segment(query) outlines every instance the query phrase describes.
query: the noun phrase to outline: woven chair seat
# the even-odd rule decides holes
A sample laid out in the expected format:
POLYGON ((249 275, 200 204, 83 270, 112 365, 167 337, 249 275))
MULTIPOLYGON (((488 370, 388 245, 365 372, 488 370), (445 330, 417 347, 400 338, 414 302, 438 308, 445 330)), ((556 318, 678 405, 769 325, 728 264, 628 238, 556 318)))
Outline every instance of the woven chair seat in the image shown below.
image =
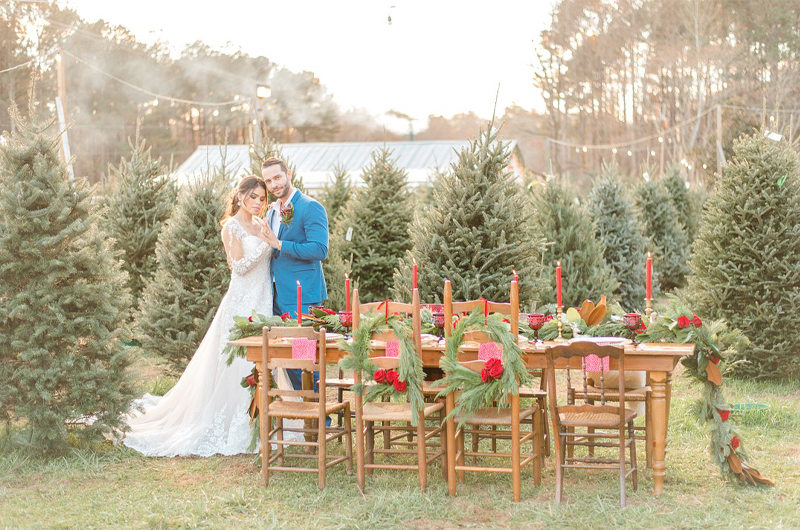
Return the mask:
POLYGON ((530 385, 524 385, 519 388, 519 396, 522 398, 547 398, 547 391, 530 385))
MULTIPOLYGON (((575 427, 580 426, 586 427, 615 428, 619 427, 619 417, 618 408, 613 411, 604 411, 600 410, 588 412, 569 411, 565 412, 559 411, 559 415, 560 421, 563 426, 575 427)), ((625 424, 637 417, 636 412, 625 408, 625 424)), ((600 407, 594 407, 599 409, 600 407)))
MULTIPOLYGON (((363 405, 362 414, 364 421, 388 421, 411 422, 412 414, 417 414, 412 409, 410 403, 382 402, 368 402, 363 405)), ((426 403, 424 409, 423 414, 426 418, 445 407, 442 403, 426 403)))
MULTIPOLYGON (((303 419, 315 419, 319 417, 319 403, 313 402, 274 401, 269 404, 267 415, 275 417, 303 419)), ((332 403, 326 402, 325 407, 325 414, 328 415, 343 409, 349 405, 349 403, 332 403)))
MULTIPOLYGON (((651 390, 649 386, 625 390, 625 400, 633 402, 645 402, 647 399, 647 395, 651 390)), ((586 396, 591 400, 598 401, 601 399, 601 389, 590 385, 587 388, 586 396)), ((617 389, 604 389, 605 399, 611 401, 619 401, 619 393, 617 389)), ((576 398, 583 399, 585 395, 583 389, 577 388, 573 390, 576 398)))
MULTIPOLYGON (((456 422, 459 423, 466 418, 465 423, 472 425, 502 425, 511 426, 511 407, 490 407, 488 408, 482 408, 470 414, 460 414, 456 416, 456 422)), ((520 422, 532 416, 534 412, 533 408, 520 408, 519 417, 520 422)))

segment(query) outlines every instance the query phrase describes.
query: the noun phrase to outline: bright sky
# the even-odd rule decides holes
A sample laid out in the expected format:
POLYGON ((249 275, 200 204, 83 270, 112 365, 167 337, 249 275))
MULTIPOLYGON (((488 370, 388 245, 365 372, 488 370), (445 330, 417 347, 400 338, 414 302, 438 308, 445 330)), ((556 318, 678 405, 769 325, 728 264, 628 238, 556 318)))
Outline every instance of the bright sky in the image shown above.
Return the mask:
POLYGON ((394 123, 384 114, 393 108, 418 120, 414 126, 418 131, 426 127, 428 114, 448 116, 469 110, 490 119, 499 83, 498 115, 512 103, 527 109, 542 109, 542 99, 532 83, 535 48, 541 31, 549 24, 552 0, 496 0, 492 2, 469 0, 296 0, 272 1, 232 0, 211 4, 156 0, 119 1, 99 0, 65 0, 88 22, 101 18, 110 23, 124 25, 143 42, 166 41, 176 50, 198 39, 213 47, 240 48, 251 55, 262 55, 292 71, 313 71, 343 109, 364 108, 393 129, 407 130, 407 122, 394 123))

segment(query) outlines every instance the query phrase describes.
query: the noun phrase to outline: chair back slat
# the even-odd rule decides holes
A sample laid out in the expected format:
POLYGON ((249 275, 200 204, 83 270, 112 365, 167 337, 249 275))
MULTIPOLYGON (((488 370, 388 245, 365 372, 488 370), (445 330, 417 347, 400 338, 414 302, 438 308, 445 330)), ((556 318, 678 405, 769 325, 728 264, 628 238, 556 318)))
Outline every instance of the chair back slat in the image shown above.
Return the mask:
POLYGON ((370 360, 380 369, 395 369, 399 368, 400 363, 398 358, 392 357, 380 356, 378 357, 372 357, 370 360))
POLYGON ((449 337, 452 331, 453 323, 452 325, 453 316, 468 313, 479 307, 485 307, 489 313, 497 313, 508 315, 512 334, 518 337, 519 333, 519 320, 520 316, 519 307, 519 293, 517 281, 512 281, 510 287, 510 302, 495 302, 482 299, 463 301, 453 301, 452 296, 452 287, 449 280, 445 280, 444 295, 445 330, 445 336, 449 337))

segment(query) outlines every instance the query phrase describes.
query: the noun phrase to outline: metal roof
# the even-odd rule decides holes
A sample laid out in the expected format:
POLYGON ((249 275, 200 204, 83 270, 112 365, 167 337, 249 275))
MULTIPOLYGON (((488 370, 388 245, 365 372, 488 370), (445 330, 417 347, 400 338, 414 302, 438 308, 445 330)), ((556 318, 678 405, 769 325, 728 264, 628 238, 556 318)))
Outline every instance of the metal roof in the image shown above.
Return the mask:
MULTIPOLYGON (((333 167, 338 164, 344 167, 349 173, 353 183, 359 186, 363 169, 371 163, 373 152, 385 146, 390 149, 397 165, 407 170, 410 186, 416 186, 426 183, 437 168, 445 169, 456 160, 461 149, 469 145, 469 141, 404 141, 400 142, 360 142, 283 144, 279 145, 285 159, 296 167, 296 173, 302 178, 304 186, 311 191, 321 189, 329 178, 333 167)), ((182 182, 210 169, 221 165, 223 152, 228 166, 233 168, 237 177, 241 177, 249 173, 249 145, 202 145, 176 170, 176 177, 182 182)), ((517 141, 511 141, 509 147, 512 152, 516 149, 517 141)))

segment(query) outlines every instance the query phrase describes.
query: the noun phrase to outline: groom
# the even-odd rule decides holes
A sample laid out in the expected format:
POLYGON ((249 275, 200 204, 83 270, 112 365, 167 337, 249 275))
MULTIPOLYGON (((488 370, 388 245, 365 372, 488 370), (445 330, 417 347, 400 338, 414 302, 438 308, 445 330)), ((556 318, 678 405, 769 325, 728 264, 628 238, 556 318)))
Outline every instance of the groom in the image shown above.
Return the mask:
MULTIPOLYGON (((309 306, 318 305, 328 297, 321 262, 327 256, 329 239, 327 213, 321 204, 292 186, 292 175, 284 161, 271 156, 261 164, 261 173, 269 191, 278 199, 266 213, 266 225, 263 232, 268 244, 274 249, 272 260, 272 272, 274 291, 274 315, 288 313, 293 317, 297 317, 297 281, 302 286, 302 312, 307 314, 309 306)), ((300 370, 287 370, 296 390, 302 388, 300 370)))

